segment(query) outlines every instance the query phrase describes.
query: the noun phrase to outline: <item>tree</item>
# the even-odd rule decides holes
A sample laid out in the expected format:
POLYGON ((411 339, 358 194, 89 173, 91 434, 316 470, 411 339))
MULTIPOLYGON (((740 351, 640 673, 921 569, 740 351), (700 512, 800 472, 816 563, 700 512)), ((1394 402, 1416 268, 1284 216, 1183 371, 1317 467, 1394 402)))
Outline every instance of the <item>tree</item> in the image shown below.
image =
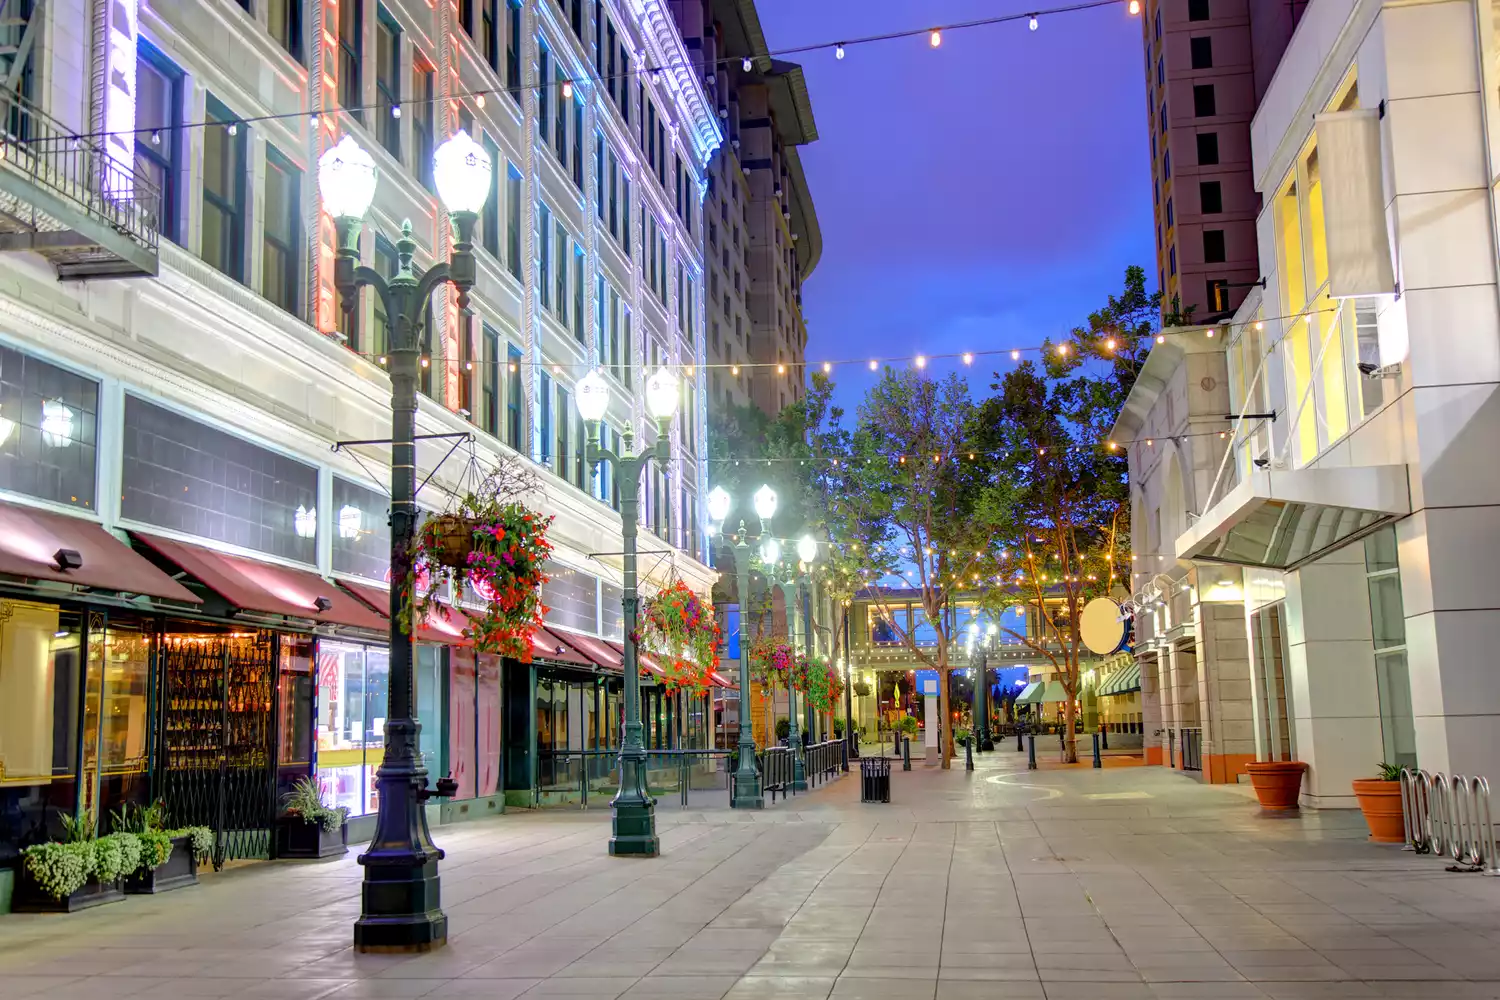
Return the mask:
POLYGON ((948 611, 951 600, 984 557, 995 527, 994 514, 1007 508, 997 502, 1005 487, 988 481, 973 452, 979 415, 965 382, 953 373, 938 381, 919 369, 898 371, 888 368, 861 404, 835 510, 850 523, 849 534, 867 541, 865 561, 877 575, 893 571, 907 582, 924 620, 907 623, 892 613, 891 602, 880 587, 870 589, 871 599, 908 651, 919 661, 938 672, 940 713, 943 721, 942 766, 947 769, 953 756, 953 719, 949 696, 949 653, 956 631, 948 611), (919 631, 925 627, 935 634, 936 644, 918 642, 919 631))
POLYGON ((1039 631, 1004 629, 1046 659, 1061 676, 1064 690, 1065 760, 1077 761, 1076 735, 1073 731, 1080 680, 1080 617, 1086 602, 1128 582, 1129 499, 1124 452, 1107 437, 1138 373, 1153 338, 1160 296, 1146 293, 1144 271, 1128 267, 1123 291, 1062 340, 1046 342, 1041 363, 1028 361, 997 378, 997 394, 980 405, 979 432, 992 465, 990 475, 1011 483, 991 501, 1003 509, 999 559, 990 569, 987 604, 1022 602, 1034 615, 1039 631))

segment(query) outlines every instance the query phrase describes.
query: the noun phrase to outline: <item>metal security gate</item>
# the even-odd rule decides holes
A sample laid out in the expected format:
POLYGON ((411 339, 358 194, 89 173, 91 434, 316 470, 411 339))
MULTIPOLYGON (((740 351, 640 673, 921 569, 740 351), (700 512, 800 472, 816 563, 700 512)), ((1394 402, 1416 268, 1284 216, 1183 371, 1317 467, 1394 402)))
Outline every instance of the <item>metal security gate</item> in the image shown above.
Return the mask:
POLYGON ((275 635, 268 632, 230 635, 165 635, 161 641, 162 755, 160 794, 172 826, 204 825, 215 831, 214 867, 220 869, 227 860, 269 857, 275 813, 274 756, 275 635))

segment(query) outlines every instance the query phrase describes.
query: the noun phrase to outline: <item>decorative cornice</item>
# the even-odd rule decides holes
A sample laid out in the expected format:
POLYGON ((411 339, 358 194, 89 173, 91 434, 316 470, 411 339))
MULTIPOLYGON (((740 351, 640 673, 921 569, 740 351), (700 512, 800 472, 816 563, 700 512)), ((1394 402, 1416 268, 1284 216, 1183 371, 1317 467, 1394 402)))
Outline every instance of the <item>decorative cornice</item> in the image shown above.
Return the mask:
POLYGON ((714 152, 724 142, 724 134, 714 106, 710 101, 696 72, 690 56, 664 0, 631 0, 631 5, 637 17, 648 50, 650 66, 662 68, 658 78, 666 80, 681 119, 692 133, 700 170, 705 169, 714 152))

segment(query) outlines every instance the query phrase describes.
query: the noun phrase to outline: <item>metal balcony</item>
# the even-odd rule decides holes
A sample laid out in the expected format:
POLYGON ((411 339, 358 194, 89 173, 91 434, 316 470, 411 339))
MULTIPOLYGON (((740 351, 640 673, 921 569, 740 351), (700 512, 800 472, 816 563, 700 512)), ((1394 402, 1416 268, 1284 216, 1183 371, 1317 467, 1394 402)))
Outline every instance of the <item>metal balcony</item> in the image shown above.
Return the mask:
POLYGON ((157 275, 161 192, 128 163, 108 154, 100 140, 81 138, 20 95, 0 88, 0 251, 32 251, 50 260, 62 280, 149 276, 157 275))

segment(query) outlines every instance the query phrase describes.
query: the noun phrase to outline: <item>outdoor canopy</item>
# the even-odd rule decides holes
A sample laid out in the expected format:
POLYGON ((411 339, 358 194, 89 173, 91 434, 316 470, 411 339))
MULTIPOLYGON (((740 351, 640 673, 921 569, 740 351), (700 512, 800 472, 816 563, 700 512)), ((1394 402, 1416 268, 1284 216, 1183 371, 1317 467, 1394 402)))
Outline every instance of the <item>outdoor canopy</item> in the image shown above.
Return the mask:
POLYGON ((1141 683, 1141 673, 1139 663, 1133 662, 1106 675, 1101 681, 1096 692, 1099 696, 1121 695, 1140 690, 1141 683))

